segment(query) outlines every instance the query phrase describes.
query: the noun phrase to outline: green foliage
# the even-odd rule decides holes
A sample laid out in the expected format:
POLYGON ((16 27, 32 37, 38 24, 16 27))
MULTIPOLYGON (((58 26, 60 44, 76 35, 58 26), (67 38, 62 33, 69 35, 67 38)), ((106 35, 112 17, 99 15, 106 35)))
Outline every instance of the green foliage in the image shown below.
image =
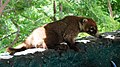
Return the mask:
MULTIPOLYGON (((45 1, 39 0, 10 0, 9 4, 8 4, 4 10, 2 16, 1 14, 0 23, 0 38, 4 38, 3 37, 17 31, 17 29, 14 25, 13 22, 17 23, 19 25, 20 29, 20 34, 19 39, 17 43, 17 44, 23 41, 32 31, 34 29, 45 24, 53 21, 53 15, 54 17, 53 10, 53 0, 43 0, 45 1)), ((83 16, 92 18, 97 22, 98 28, 100 32, 107 32, 116 30, 120 29, 120 22, 117 21, 120 21, 120 5, 118 0, 111 0, 111 4, 113 8, 113 13, 115 17, 113 18, 112 19, 109 15, 107 3, 107 0, 106 1, 102 0, 97 1, 97 0, 63 0, 57 0, 56 2, 57 8, 56 6, 56 11, 57 11, 56 15, 57 21, 65 16, 70 15, 83 16), (59 12, 59 3, 63 4, 62 5, 62 12, 63 13, 59 12)), ((10 45, 12 41, 13 41, 16 36, 15 34, 7 38, 2 39, 0 42, 1 49, 4 45, 10 45)))

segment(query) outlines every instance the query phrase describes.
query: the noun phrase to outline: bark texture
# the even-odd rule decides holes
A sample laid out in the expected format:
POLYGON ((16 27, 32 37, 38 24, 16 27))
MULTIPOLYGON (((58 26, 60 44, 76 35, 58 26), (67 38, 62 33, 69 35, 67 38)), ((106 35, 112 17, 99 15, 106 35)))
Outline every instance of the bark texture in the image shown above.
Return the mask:
POLYGON ((109 32, 103 33, 104 37, 105 37, 107 38, 96 38, 90 37, 78 39, 78 40, 87 39, 91 41, 85 44, 85 43, 78 42, 77 44, 81 50, 81 52, 76 52, 72 50, 68 49, 70 50, 64 51, 61 55, 56 51, 51 49, 41 52, 35 52, 34 54, 30 54, 18 56, 14 56, 13 58, 9 59, 0 59, 0 67, 114 67, 112 63, 113 62, 115 63, 117 67, 120 67, 120 52, 119 54, 120 50, 120 31, 115 31, 117 32, 109 32), (110 37, 114 37, 114 39, 110 39, 106 37, 107 36, 109 35, 113 35, 110 37))

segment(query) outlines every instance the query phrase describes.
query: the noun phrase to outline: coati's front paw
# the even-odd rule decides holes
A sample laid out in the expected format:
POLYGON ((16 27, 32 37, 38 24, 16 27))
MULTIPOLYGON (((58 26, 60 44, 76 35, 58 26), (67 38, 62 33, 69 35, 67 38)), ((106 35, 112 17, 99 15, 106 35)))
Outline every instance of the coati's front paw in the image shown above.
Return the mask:
POLYGON ((69 46, 65 44, 60 44, 56 46, 55 49, 59 54, 61 56, 64 51, 66 52, 69 48, 69 46))
POLYGON ((75 51, 79 52, 80 50, 80 48, 76 46, 75 45, 72 49, 75 51))
POLYGON ((77 45, 77 43, 76 43, 72 45, 69 45, 71 50, 72 49, 75 51, 79 52, 80 50, 80 49, 77 45))

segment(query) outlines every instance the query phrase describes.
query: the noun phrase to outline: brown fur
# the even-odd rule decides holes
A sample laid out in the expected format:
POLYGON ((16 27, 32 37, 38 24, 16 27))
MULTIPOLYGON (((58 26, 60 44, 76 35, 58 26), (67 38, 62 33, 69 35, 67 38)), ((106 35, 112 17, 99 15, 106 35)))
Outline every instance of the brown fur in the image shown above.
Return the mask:
POLYGON ((49 23, 41 27, 39 27, 32 32, 23 43, 18 46, 20 47, 14 48, 10 48, 12 47, 7 48, 7 51, 11 53, 12 54, 19 51, 22 47, 23 50, 27 49, 32 48, 38 48, 53 49, 59 44, 62 42, 66 42, 69 46, 70 48, 76 50, 74 51, 79 51, 79 48, 76 46, 74 38, 78 35, 79 32, 86 32, 90 34, 95 36, 97 32, 97 27, 95 21, 94 21, 90 18, 82 17, 72 16, 68 16, 66 17, 61 20, 55 22, 49 23), (93 33, 90 32, 93 31, 93 33), (94 30, 89 30, 92 29, 94 30), (23 48, 24 46, 24 49, 23 48))

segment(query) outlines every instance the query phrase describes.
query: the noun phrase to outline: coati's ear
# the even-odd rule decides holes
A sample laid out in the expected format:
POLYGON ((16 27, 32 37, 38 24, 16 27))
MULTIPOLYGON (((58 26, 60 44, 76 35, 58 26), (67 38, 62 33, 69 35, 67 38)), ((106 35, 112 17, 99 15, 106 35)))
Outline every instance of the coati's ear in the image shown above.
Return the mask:
POLYGON ((81 24, 82 24, 89 21, 87 20, 89 19, 82 19, 80 20, 81 24))
POLYGON ((88 20, 87 19, 83 19, 82 23, 83 22, 88 22, 88 20))

